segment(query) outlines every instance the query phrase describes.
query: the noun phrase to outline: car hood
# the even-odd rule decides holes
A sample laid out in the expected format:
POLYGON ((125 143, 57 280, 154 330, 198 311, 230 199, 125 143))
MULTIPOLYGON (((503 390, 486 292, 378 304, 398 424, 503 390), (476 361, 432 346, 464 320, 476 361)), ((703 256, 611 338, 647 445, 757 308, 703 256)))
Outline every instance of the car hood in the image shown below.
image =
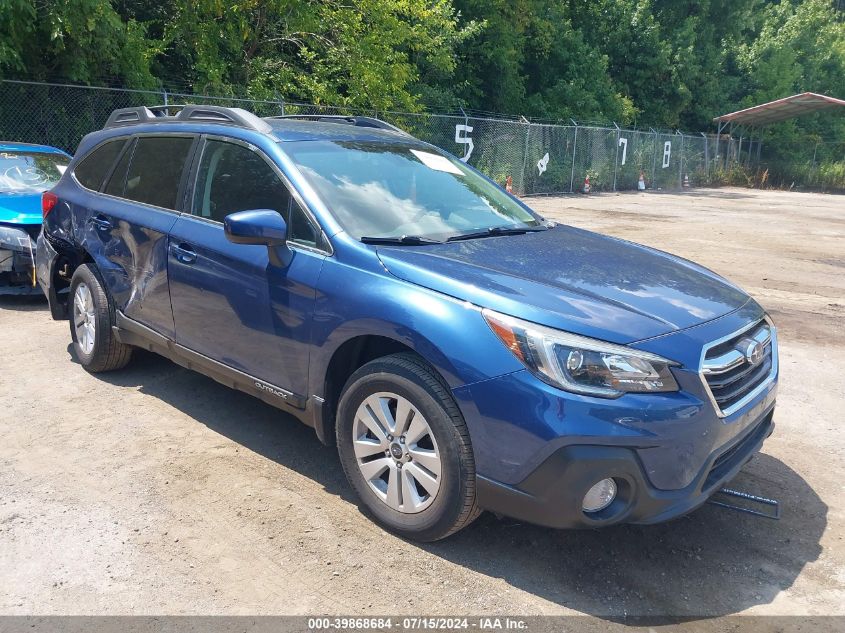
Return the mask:
POLYGON ((521 235, 493 237, 424 246, 379 246, 378 255, 388 272, 402 279, 477 305, 553 327, 618 343, 629 343, 697 325, 736 310, 749 300, 748 295, 711 271, 681 258, 637 244, 558 224, 549 230, 521 235))
POLYGON ((41 194, 28 194, 0 193, 0 223, 15 224, 42 224, 41 199, 41 194))

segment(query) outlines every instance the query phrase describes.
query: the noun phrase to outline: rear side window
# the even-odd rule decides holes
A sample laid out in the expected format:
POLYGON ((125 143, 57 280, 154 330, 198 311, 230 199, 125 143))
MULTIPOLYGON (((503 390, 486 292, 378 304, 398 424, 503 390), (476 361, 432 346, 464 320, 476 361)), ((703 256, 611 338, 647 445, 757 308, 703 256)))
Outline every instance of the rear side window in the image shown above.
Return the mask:
POLYGON ((90 153, 75 167, 74 174, 79 183, 86 188, 96 191, 100 189, 104 179, 112 167, 126 141, 125 137, 105 142, 90 153))
POLYGON ((191 137, 140 137, 136 144, 126 180, 124 197, 139 202, 168 209, 175 209, 177 205, 177 194, 182 175, 193 141, 191 137))
POLYGON ((126 179, 127 171, 132 155, 132 147, 128 146, 124 152, 109 179, 103 193, 119 197, 123 195, 124 186, 126 179))

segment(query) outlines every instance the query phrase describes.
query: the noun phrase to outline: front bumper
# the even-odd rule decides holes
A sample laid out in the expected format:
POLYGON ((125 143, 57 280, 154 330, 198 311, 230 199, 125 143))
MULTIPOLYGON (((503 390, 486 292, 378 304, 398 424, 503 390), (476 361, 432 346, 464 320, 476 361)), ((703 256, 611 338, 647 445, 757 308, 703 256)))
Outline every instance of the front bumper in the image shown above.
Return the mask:
POLYGON ((613 400, 568 393, 545 384, 524 370, 456 388, 453 392, 469 428, 475 456, 479 505, 488 510, 538 524, 556 527, 588 527, 622 522, 651 523, 670 519, 695 509, 737 473, 772 431, 777 387, 777 356, 775 352, 772 376, 741 409, 720 418, 698 371, 703 346, 763 316, 757 304, 712 322, 642 343, 636 346, 678 360, 682 366, 672 369, 681 390, 672 393, 628 394, 613 400), (619 498, 608 509, 589 516, 582 511, 583 496, 595 483, 610 476, 616 480, 619 498))
POLYGON ((759 421, 731 445, 713 454, 693 482, 681 490, 659 490, 649 483, 634 449, 620 447, 577 445, 559 449, 520 484, 512 486, 480 476, 477 481, 478 504, 484 509, 539 525, 557 528, 599 527, 617 523, 651 524, 669 520, 688 513, 697 508, 735 476, 760 448, 774 428, 772 406, 759 421), (617 484, 618 494, 610 506, 596 513, 585 513, 580 509, 584 495, 598 481, 611 476, 617 484))

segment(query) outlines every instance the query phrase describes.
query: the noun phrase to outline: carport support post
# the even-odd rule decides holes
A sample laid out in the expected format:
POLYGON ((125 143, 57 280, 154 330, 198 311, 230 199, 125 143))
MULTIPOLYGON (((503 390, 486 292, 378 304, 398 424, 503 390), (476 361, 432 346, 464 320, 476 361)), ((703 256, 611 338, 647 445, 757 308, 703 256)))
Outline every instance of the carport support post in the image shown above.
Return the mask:
POLYGON ((705 169, 705 176, 709 179, 710 174, 709 159, 709 143, 706 134, 702 131, 701 134, 704 139, 704 147, 705 169))
POLYGON ((731 122, 729 128, 729 132, 728 151, 726 152, 725 165, 726 172, 730 166, 730 161, 731 147, 733 143, 733 137, 732 139, 733 131, 733 122, 731 122))
POLYGON ((728 124, 729 122, 719 121, 717 131, 715 154, 714 159, 718 166, 719 162, 719 148, 720 140, 722 133, 724 129, 728 124))
POLYGON ((716 140, 715 152, 714 161, 716 163, 718 163, 719 153, 719 147, 721 132, 721 123, 718 128, 716 140))

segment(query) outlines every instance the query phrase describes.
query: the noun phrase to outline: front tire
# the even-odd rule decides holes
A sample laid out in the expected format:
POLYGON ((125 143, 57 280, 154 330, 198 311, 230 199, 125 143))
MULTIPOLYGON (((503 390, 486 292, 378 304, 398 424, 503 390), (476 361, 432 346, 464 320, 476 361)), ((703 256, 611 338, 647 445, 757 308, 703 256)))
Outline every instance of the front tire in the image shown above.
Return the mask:
POLYGON ((422 360, 411 354, 396 354, 374 360, 358 369, 347 382, 339 402, 336 427, 338 452, 347 478, 367 512, 383 527, 406 538, 427 542, 445 538, 472 522, 480 514, 476 504, 474 458, 466 424, 446 385, 422 360))
POLYGON ((132 348, 117 341, 111 328, 115 325, 115 312, 98 271, 92 265, 84 264, 76 269, 72 277, 69 294, 71 303, 69 313, 71 335, 76 356, 82 366, 88 371, 94 373, 109 371, 124 367, 131 360, 132 348))

